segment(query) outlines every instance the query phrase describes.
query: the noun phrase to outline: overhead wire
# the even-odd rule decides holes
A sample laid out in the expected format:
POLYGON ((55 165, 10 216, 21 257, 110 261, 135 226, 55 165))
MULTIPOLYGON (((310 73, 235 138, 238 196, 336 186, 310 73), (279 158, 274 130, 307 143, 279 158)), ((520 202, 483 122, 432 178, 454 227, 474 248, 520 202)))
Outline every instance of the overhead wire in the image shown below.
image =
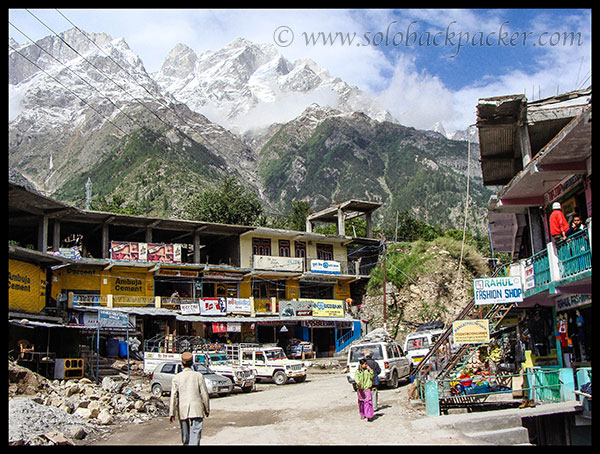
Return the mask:
MULTIPOLYGON (((36 42, 32 40, 29 36, 9 21, 9 25, 16 29, 20 33, 41 50, 76 76, 92 89, 96 91, 102 97, 112 104, 117 110, 131 120, 134 125, 138 122, 130 116, 130 115, 123 111, 109 98, 105 95, 99 90, 70 68, 64 63, 59 60, 50 53, 36 42)), ((17 54, 22 55, 18 51, 17 54)))
POLYGON ((72 90, 66 86, 55 77, 50 74, 34 62, 20 52, 15 48, 9 44, 9 46, 12 50, 43 72, 76 97, 100 116, 106 120, 124 134, 128 134, 111 120, 98 111, 84 99, 72 90))
POLYGON ((55 9, 57 12, 83 36, 89 41, 101 52, 130 77, 133 82, 140 87, 154 99, 160 104, 164 107, 172 111, 177 117, 179 119, 187 125, 185 126, 191 127, 184 118, 181 117, 177 111, 173 109, 170 105, 166 104, 143 85, 139 83, 137 79, 125 68, 108 54, 82 30, 68 18, 59 10, 55 9))
POLYGON ((130 93, 123 87, 106 74, 99 68, 87 59, 82 55, 50 27, 29 10, 25 9, 28 13, 49 30, 57 37, 70 49, 96 70, 110 81, 121 90, 128 95, 139 104, 153 115, 161 122, 166 126, 170 128, 179 129, 163 120, 158 114, 148 107, 139 99, 135 96, 130 93))

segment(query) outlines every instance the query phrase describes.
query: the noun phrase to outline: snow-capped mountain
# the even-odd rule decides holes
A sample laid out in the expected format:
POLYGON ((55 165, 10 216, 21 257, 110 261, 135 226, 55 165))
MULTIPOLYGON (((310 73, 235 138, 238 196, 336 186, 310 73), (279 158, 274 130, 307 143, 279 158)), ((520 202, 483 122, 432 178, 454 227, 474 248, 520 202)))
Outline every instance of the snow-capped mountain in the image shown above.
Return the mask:
POLYGON ((339 78, 331 76, 328 71, 318 66, 314 61, 307 59, 291 62, 285 59, 272 44, 254 44, 240 37, 221 50, 204 52, 199 56, 185 44, 177 44, 167 56, 160 71, 154 77, 161 88, 194 110, 203 114, 208 118, 238 133, 267 126, 273 123, 283 123, 300 115, 306 107, 314 103, 335 108, 343 112, 361 111, 372 118, 381 121, 395 121, 389 113, 355 86, 350 86, 339 78))
MULTIPOLYGON (((168 54, 159 73, 148 74, 141 60, 122 39, 113 39, 104 33, 82 35, 79 30, 72 30, 24 46, 9 39, 9 179, 68 203, 80 204, 85 196, 85 182, 91 177, 97 201, 116 195, 132 213, 182 217, 190 197, 230 175, 258 194, 265 206, 283 213, 294 200, 307 200, 315 210, 351 197, 385 202, 388 216, 405 209, 427 221, 455 225, 462 210, 461 189, 466 167, 466 143, 450 142, 442 134, 401 126, 377 102, 309 60, 288 61, 273 47, 238 39, 222 49, 198 54, 181 43, 168 54)), ((474 181, 473 196, 483 210, 490 196, 474 181)))

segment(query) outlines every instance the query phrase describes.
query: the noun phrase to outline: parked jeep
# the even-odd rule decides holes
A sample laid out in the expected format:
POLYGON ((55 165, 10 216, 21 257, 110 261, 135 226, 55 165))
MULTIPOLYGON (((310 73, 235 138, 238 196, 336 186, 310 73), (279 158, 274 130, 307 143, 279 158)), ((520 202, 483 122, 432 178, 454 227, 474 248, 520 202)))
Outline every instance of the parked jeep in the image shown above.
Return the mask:
POLYGON ((411 365, 411 361, 407 358, 398 344, 394 342, 369 342, 351 346, 348 352, 347 367, 347 379, 349 383, 354 384, 354 376, 358 366, 359 360, 370 353, 375 361, 379 364, 381 371, 379 375, 379 383, 385 385, 390 388, 397 388, 400 379, 406 380, 410 380, 411 365))
POLYGON ((235 385, 241 388, 243 392, 251 392, 255 385, 256 375, 254 371, 250 368, 245 366, 233 364, 228 358, 225 352, 193 352, 194 363, 203 364, 207 366, 216 373, 229 378, 235 385))
POLYGON ((306 366, 302 361, 292 360, 287 358, 282 348, 263 346, 256 344, 234 344, 225 346, 228 358, 235 364, 240 364, 254 369, 257 379, 265 379, 272 380, 278 385, 284 385, 290 378, 297 382, 302 382, 306 380, 306 366))

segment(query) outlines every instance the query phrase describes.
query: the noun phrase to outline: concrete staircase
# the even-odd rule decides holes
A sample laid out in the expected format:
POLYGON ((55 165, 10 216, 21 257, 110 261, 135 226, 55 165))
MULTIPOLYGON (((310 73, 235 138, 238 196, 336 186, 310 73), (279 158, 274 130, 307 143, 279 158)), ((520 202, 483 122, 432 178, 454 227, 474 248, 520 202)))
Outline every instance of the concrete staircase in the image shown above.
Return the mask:
POLYGON ((530 445, 529 441, 528 430, 522 426, 521 417, 516 415, 495 415, 492 417, 478 420, 477 424, 475 424, 468 428, 464 427, 459 428, 455 426, 455 429, 460 430, 465 437, 472 439, 479 444, 510 445, 530 445))
POLYGON ((412 423, 418 425, 422 424, 429 427, 435 426, 436 428, 457 433, 464 444, 488 445, 530 445, 528 430, 522 426, 521 415, 511 410, 499 410, 493 411, 466 413, 429 417, 412 423))

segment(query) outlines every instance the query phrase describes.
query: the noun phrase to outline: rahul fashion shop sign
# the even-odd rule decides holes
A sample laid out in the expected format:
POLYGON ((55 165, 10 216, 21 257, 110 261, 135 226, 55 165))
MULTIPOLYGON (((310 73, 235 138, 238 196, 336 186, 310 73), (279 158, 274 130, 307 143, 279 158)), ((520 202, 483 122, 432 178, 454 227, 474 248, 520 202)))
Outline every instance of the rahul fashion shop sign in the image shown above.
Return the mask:
POLYGON ((507 304, 523 302, 523 291, 520 276, 511 276, 509 277, 502 277, 490 278, 474 279, 474 291, 475 305, 500 304, 507 304))

